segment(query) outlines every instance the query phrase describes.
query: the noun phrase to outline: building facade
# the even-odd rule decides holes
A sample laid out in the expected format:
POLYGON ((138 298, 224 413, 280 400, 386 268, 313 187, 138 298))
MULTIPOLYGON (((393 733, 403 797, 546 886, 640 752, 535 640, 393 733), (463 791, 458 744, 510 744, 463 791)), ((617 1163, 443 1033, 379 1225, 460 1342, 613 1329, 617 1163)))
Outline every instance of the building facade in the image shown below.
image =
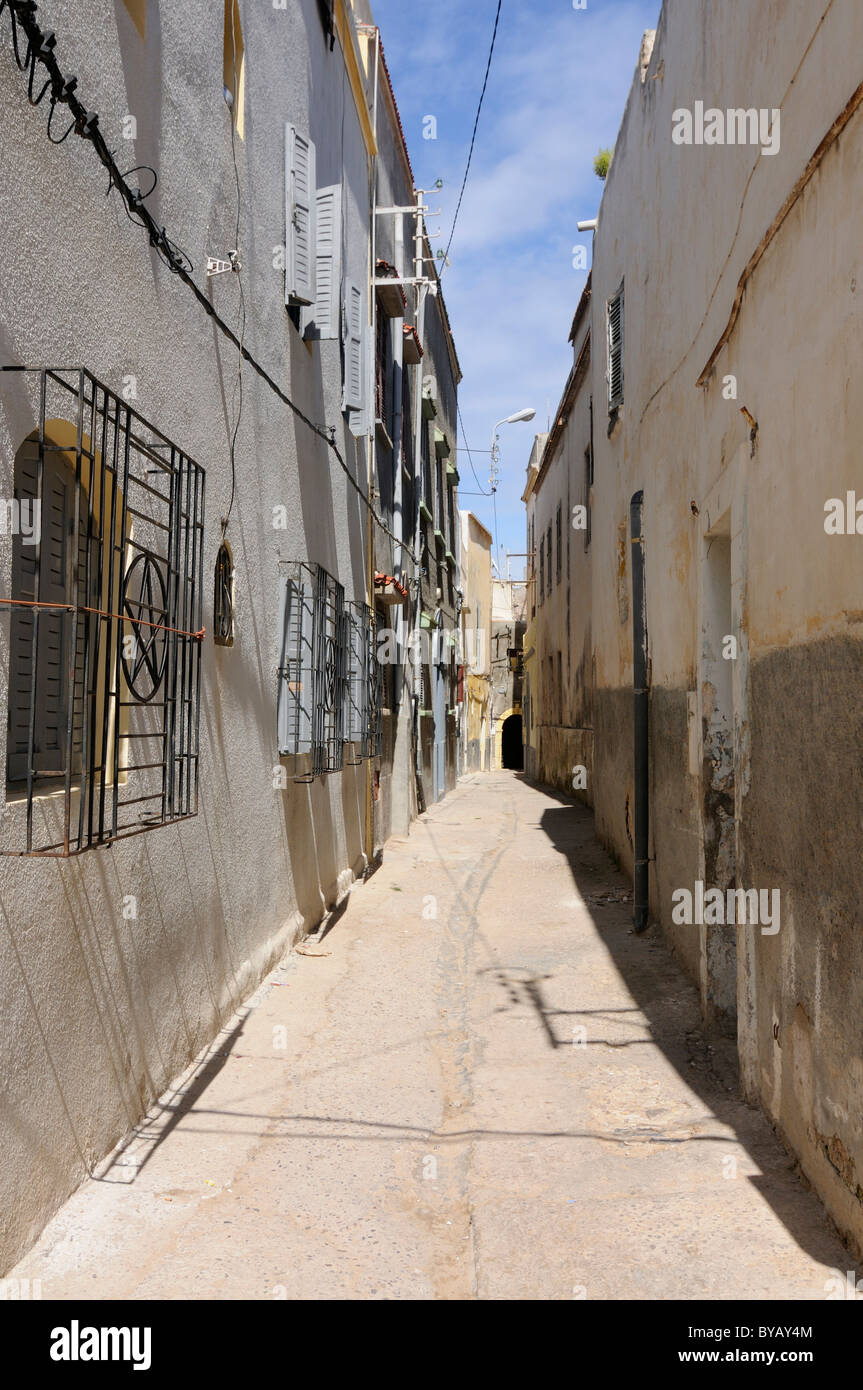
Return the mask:
MULTIPOLYGON (((419 413, 417 540, 416 552, 419 574, 413 644, 417 719, 417 792, 420 812, 454 787, 458 773, 458 703, 459 575, 458 474, 455 455, 457 390, 461 375, 440 287, 436 280, 425 298, 421 320, 423 382, 419 413)), ((426 238, 423 253, 430 260, 433 252, 426 238)))
POLYGON ((461 511, 459 515, 461 531, 461 577, 462 583, 460 675, 462 701, 461 772, 489 771, 493 759, 491 677, 492 576, 491 558, 492 536, 471 512, 461 511))
POLYGON ((526 589, 523 582, 494 579, 492 586, 491 657, 491 719, 493 744, 492 767, 522 770, 524 764, 523 741, 523 643, 525 628, 526 589))
POLYGON ((530 697, 537 775, 560 788, 581 764, 600 836, 635 878, 636 916, 657 921, 700 989, 704 1013, 717 1035, 735 1040, 744 1095, 763 1106, 850 1241, 863 1246, 863 1021, 856 1005, 863 973, 856 870, 863 792, 846 754, 859 746, 863 545, 856 525, 863 351, 859 235, 853 210, 863 185, 860 65, 863 13, 853 0, 838 0, 822 15, 801 4, 784 7, 779 28, 772 4, 754 3, 734 26, 717 22, 705 0, 666 0, 656 32, 645 36, 600 205, 587 303, 576 316, 573 376, 525 494, 538 554, 530 697), (590 510, 586 536, 570 527, 561 557, 556 517, 577 502, 590 510))
POLYGON ((0 439, 6 524, 0 536, 0 598, 6 776, 0 867, 4 1016, 0 1264, 11 1265, 62 1202, 211 1039, 291 943, 317 925, 416 810, 415 708, 408 632, 419 597, 417 443, 424 373, 437 373, 441 430, 452 432, 458 364, 434 271, 393 294, 381 280, 412 276, 415 219, 378 216, 381 206, 416 207, 410 165, 369 6, 301 0, 284 7, 198 0, 171 7, 126 0, 89 17, 67 0, 48 0, 35 11, 8 5, 0 19, 3 100, 4 244, 17 249, 0 291, 0 439), (12 14, 19 54, 34 51, 42 105, 28 105, 27 76, 12 63, 12 14), (396 656, 378 659, 378 628, 401 626, 396 656), (410 358, 423 297, 430 298, 423 358, 410 358))

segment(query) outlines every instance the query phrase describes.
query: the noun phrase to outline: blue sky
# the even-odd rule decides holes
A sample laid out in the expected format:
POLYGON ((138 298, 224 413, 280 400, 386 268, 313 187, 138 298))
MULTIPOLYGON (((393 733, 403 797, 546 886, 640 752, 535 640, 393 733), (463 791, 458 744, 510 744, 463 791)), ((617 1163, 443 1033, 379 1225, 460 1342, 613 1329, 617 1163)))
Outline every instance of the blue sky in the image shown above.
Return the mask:
MULTIPOLYGON (((537 408, 536 421, 502 427, 497 516, 501 554, 525 550, 522 491, 533 436, 553 416, 571 364, 569 326, 587 273, 572 269, 572 247, 586 244, 589 264, 591 235, 577 233, 576 221, 595 216, 603 187, 591 169, 596 150, 614 142, 637 61, 643 30, 656 27, 662 0, 587 0, 587 9, 574 11, 571 0, 503 0, 499 30, 470 173, 442 286, 464 375, 459 394, 466 437, 482 487, 487 489, 492 428, 497 420, 527 405, 537 408)), ((418 185, 428 188, 440 177, 445 187, 425 200, 443 215, 429 224, 442 230, 433 248, 446 246, 461 183, 492 34, 497 0, 372 0, 393 82, 418 185), (437 140, 423 139, 423 119, 432 114, 437 120, 437 140)), ((466 453, 459 450, 460 503, 494 531, 491 498, 467 495, 477 488, 466 453)), ((511 574, 520 575, 523 560, 516 560, 511 574)))

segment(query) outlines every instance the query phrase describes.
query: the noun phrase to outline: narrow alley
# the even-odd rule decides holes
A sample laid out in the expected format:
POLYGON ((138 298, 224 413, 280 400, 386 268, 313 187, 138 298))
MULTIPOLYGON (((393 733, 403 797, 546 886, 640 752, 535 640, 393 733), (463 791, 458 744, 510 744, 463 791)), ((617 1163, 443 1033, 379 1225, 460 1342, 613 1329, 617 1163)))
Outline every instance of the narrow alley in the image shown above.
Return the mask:
POLYGON ((632 935, 629 885, 596 841, 589 811, 512 773, 471 776, 389 847, 377 872, 353 890, 343 911, 284 961, 131 1137, 56 1215, 12 1276, 40 1281, 45 1299, 782 1299, 824 1299, 827 1281, 851 1262, 817 1199, 804 1185, 762 1113, 738 1099, 731 1060, 712 1050, 703 1033, 696 995, 656 933, 632 935))

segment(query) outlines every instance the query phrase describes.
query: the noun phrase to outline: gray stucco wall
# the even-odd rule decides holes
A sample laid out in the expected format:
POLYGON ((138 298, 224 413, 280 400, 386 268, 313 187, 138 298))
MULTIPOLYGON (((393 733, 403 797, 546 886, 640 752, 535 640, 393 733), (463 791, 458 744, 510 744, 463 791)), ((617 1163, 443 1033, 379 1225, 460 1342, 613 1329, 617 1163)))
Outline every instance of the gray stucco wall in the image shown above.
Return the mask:
MULTIPOLYGON (((860 239, 852 208, 863 181, 863 144, 858 110, 795 201, 747 283, 738 320, 703 389, 695 384, 726 326, 741 275, 822 140, 857 88, 863 15, 858 5, 838 0, 824 18, 807 4, 774 5, 754 3, 734 26, 714 21, 712 5, 666 0, 645 80, 636 72, 599 211, 593 266, 593 342, 604 342, 606 302, 625 277, 625 400, 615 425, 596 408, 592 619, 596 666, 596 816, 601 833, 627 866, 632 862, 627 810, 632 784, 629 498, 643 487, 651 682, 651 911, 701 987, 705 1013, 721 1027, 728 952, 716 950, 697 927, 673 924, 671 894, 711 872, 712 794, 707 746, 711 692, 704 637, 710 623, 710 545, 720 526, 730 538, 732 631, 740 644, 733 672, 732 734, 734 830, 737 885, 781 890, 781 928, 775 937, 741 926, 732 947, 742 1085, 747 1095, 762 1101, 851 1242, 863 1242, 863 1041, 859 1011, 848 1003, 861 978, 857 854, 861 821, 860 780, 839 751, 859 748, 860 601, 863 541, 824 534, 824 503, 858 487, 863 316, 860 304, 860 239), (781 108, 781 148, 769 157, 750 147, 674 146, 671 113, 698 100, 708 106, 781 108), (759 422, 753 450, 742 406, 759 422), (737 397, 722 395, 728 376, 736 378, 737 397)), ((594 404, 605 399, 605 354, 597 352, 593 372, 594 404)))
MULTIPOLYGON (((297 933, 315 923, 364 864, 365 768, 352 768, 309 786, 274 787, 280 560, 306 558, 320 562, 345 585, 346 598, 365 597, 366 516, 363 506, 329 450, 245 366, 242 422, 237 436, 235 501, 227 532, 236 564, 236 635, 232 649, 212 644, 212 571, 230 490, 229 439, 238 356, 127 219, 91 149, 74 136, 56 149, 46 139, 46 110, 28 107, 25 80, 12 64, 6 16, 0 22, 4 272, 0 289, 0 359, 3 363, 82 364, 118 392, 129 374, 137 377, 137 408, 205 468, 207 476, 199 816, 66 862, 0 858, 0 974, 3 1074, 0 1265, 6 1267, 34 1239, 45 1220, 216 1031, 297 933), (286 507, 287 530, 273 529, 273 507, 286 507), (121 915, 126 894, 137 899, 137 919, 121 915)), ((285 311, 283 271, 274 267, 274 252, 285 240, 284 144, 286 120, 310 132, 317 146, 319 185, 344 176, 347 268, 361 284, 368 274, 368 164, 340 53, 327 51, 316 0, 299 0, 287 10, 241 4, 247 65, 245 139, 237 144, 247 347, 316 423, 331 425, 349 468, 365 487, 366 456, 342 416, 340 343, 304 343, 285 311)), ((230 118, 222 96, 222 6, 206 0, 150 6, 145 45, 121 3, 44 0, 39 19, 56 31, 58 57, 126 166, 151 163, 160 179, 149 205, 192 259, 201 286, 207 254, 222 257, 235 245, 237 205, 230 118), (128 112, 138 119, 138 140, 124 142, 121 123, 128 112)), ((0 380, 0 491, 11 497, 13 454, 33 423, 20 378, 0 380)), ((206 285, 215 307, 233 326, 240 323, 239 285, 227 274, 206 285)), ((2 592, 10 593, 11 537, 1 536, 2 592)), ((8 618, 0 618, 0 671, 8 670, 8 618)), ((4 835, 19 808, 6 806, 4 835)))

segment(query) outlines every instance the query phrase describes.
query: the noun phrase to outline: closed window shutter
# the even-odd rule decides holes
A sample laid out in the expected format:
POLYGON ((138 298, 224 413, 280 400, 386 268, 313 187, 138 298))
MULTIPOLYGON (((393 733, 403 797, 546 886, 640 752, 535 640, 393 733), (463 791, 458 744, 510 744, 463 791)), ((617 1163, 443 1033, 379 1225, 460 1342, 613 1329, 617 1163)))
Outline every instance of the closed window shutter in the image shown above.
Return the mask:
POLYGON ((313 304, 316 296, 316 256, 315 225, 316 221, 315 150, 314 144, 289 123, 286 127, 286 304, 313 304))
POLYGON ((307 337, 318 339, 339 339, 342 224, 341 226, 342 184, 334 184, 318 190, 316 197, 316 289, 314 304, 304 311, 303 328, 307 337))
POLYGON ((608 407, 610 411, 618 407, 623 401, 623 367, 624 295, 622 286, 617 294, 607 303, 608 371, 608 407))
POLYGON ((362 289, 349 279, 345 284, 343 316, 344 320, 344 364, 343 409, 359 412, 363 407, 365 315, 362 289))
POLYGON ((374 699, 373 644, 373 628, 368 611, 363 605, 351 604, 346 615, 348 622, 348 672, 347 703, 344 735, 345 741, 363 745, 363 751, 366 756, 372 718, 371 703, 374 699))
POLYGON ((312 727, 314 704, 314 594, 310 583, 283 576, 281 594, 281 644, 277 716, 278 747, 280 755, 310 753, 312 749, 312 727))
MULTIPOLYGON (((73 545, 75 477, 60 454, 46 448, 43 465, 40 558, 37 564, 37 546, 25 545, 19 533, 13 540, 12 594, 13 598, 59 605, 70 602, 75 559, 73 545)), ((39 612, 36 672, 34 743, 34 771, 43 772, 65 772, 69 701, 69 660, 75 615, 42 608, 39 612)), ((36 626, 33 609, 15 607, 11 617, 7 773, 8 781, 26 780, 29 733, 34 632, 36 626)), ((16 498, 31 504, 37 493, 38 445, 25 446, 16 462, 16 498)), ((80 681, 83 675, 83 645, 76 644, 75 678, 80 681)), ((73 773, 80 767, 80 728, 77 723, 72 735, 79 754, 73 760, 73 773)))

